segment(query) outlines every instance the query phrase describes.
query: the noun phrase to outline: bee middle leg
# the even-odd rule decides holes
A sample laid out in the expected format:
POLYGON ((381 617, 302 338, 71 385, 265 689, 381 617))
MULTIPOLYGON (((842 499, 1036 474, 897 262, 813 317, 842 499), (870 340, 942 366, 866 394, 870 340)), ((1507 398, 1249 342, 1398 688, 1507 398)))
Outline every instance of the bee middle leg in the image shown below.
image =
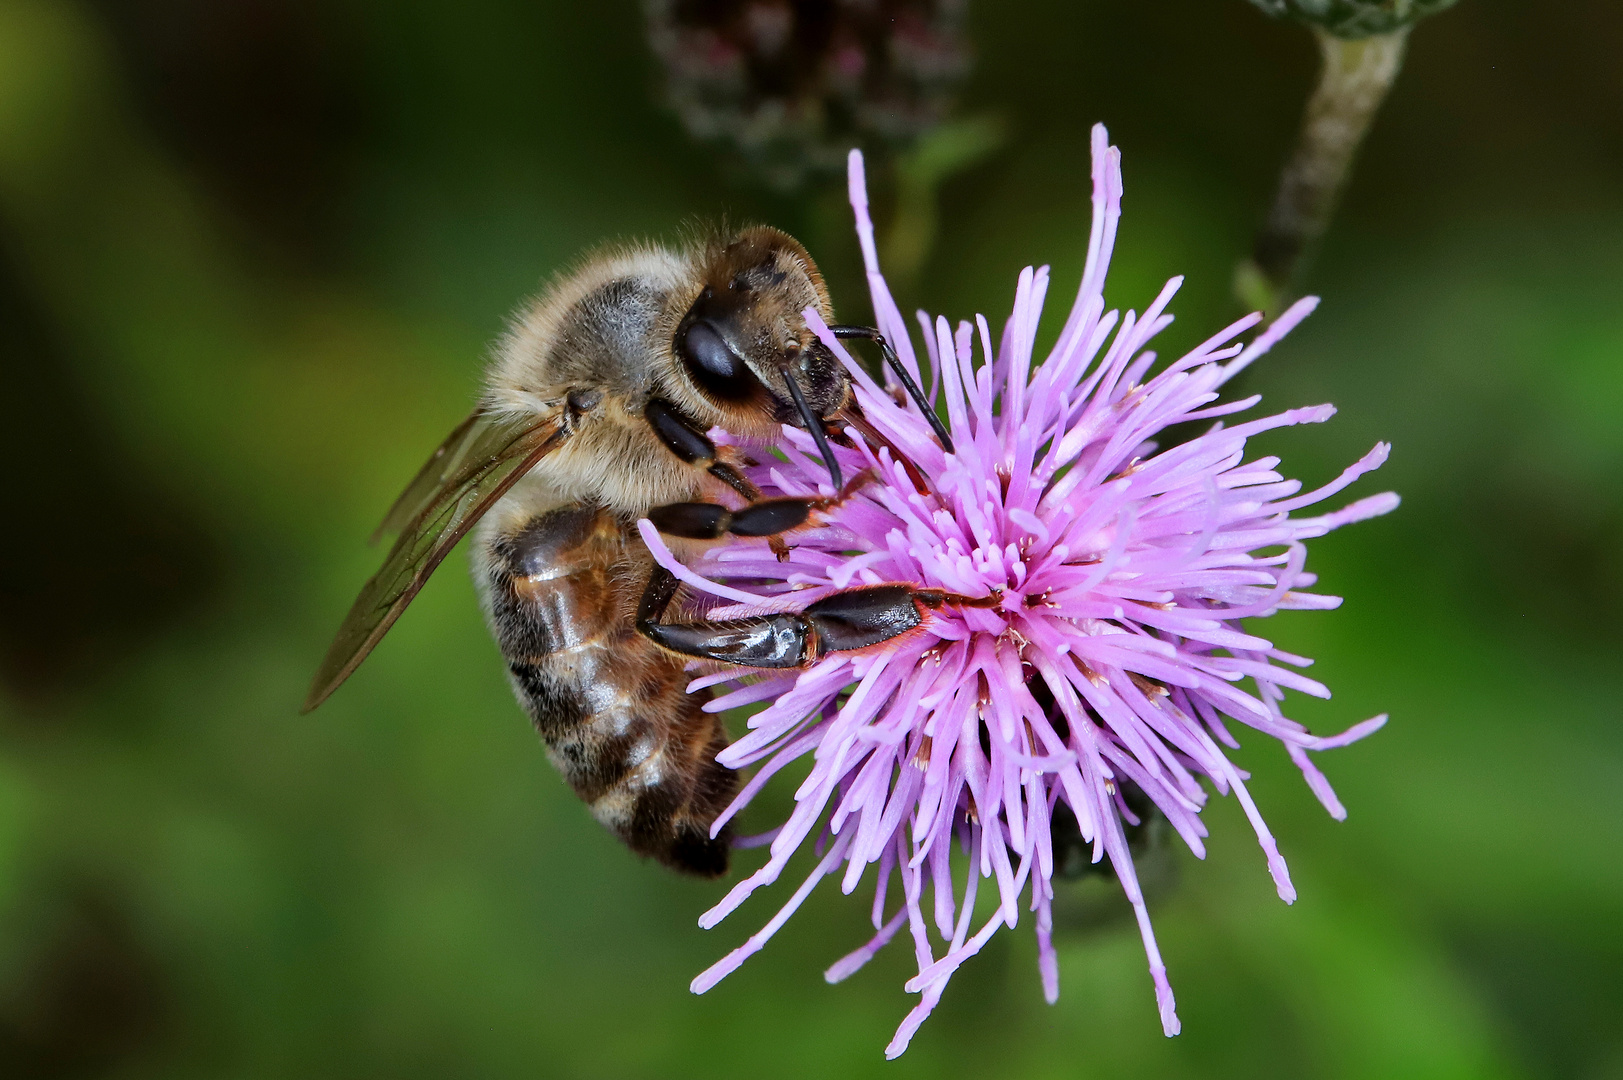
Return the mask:
POLYGON ((814 513, 836 507, 873 479, 872 471, 865 470, 851 480, 836 497, 785 497, 754 500, 740 510, 731 510, 716 503, 698 502, 673 503, 652 508, 647 515, 650 521, 662 534, 689 539, 704 540, 718 539, 726 535, 745 537, 773 537, 805 525, 814 513))
POLYGON ((680 585, 674 575, 660 566, 651 577, 638 611, 637 630, 660 646, 683 655, 758 668, 794 668, 808 666, 828 652, 857 650, 887 641, 923 625, 929 611, 950 603, 965 606, 994 606, 1001 596, 968 597, 902 583, 854 587, 827 595, 798 612, 786 612, 732 620, 666 623, 660 620, 680 585))

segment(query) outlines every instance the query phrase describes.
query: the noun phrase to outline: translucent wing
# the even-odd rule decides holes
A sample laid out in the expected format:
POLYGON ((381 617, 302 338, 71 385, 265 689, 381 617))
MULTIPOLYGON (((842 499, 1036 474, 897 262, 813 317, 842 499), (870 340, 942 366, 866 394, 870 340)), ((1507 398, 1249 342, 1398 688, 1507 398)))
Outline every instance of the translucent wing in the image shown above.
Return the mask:
POLYGON ((480 420, 487 415, 480 410, 475 410, 450 433, 398 497, 367 542, 374 544, 386 534, 400 533, 437 497, 456 468, 467 460, 468 454, 473 451, 485 426, 480 420))
POLYGON ((365 584, 318 670, 301 711, 307 713, 322 703, 363 661, 413 599, 445 556, 497 501, 541 459, 568 439, 569 431, 558 418, 507 417, 476 411, 451 434, 395 503, 378 532, 401 530, 381 569, 365 584))

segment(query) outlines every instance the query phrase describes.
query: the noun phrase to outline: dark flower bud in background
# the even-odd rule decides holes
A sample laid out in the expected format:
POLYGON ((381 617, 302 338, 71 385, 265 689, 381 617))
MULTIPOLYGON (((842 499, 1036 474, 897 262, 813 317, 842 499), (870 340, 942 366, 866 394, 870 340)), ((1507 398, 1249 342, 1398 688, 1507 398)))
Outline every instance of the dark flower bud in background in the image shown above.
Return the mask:
POLYGON ((1309 24, 1340 38, 1354 39, 1379 34, 1386 34, 1410 25, 1420 19, 1452 6, 1456 0, 1250 0, 1255 6, 1274 18, 1292 18, 1309 24))
POLYGON ((650 42, 662 68, 664 98, 694 138, 722 146, 774 189, 791 190, 816 177, 843 175, 847 151, 856 145, 881 155, 902 153, 947 116, 954 93, 969 69, 969 56, 961 34, 966 0, 646 0, 650 42))

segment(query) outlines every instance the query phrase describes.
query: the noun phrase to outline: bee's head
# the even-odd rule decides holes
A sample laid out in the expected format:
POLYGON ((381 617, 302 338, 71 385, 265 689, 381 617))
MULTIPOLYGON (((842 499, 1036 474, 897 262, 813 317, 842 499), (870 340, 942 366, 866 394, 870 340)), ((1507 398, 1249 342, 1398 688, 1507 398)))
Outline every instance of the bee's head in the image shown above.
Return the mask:
POLYGON ((701 261, 701 291, 674 329, 672 355, 695 390, 742 429, 760 432, 781 422, 812 428, 847 403, 850 393, 849 377, 837 359, 813 336, 801 313, 809 306, 831 321, 831 307, 822 278, 809 254, 796 240, 775 229, 755 226, 708 250, 701 261))

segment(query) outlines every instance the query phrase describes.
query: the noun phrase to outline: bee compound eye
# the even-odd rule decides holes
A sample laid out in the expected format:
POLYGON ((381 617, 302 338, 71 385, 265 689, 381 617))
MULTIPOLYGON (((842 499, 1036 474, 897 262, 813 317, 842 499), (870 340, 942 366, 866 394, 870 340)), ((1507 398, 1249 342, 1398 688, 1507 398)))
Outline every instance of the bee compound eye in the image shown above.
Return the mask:
POLYGON ((750 397, 756 392, 758 382, 741 357, 731 349, 719 331, 709 321, 699 320, 691 323, 682 331, 678 339, 678 351, 691 375, 707 395, 720 400, 737 401, 750 397))

